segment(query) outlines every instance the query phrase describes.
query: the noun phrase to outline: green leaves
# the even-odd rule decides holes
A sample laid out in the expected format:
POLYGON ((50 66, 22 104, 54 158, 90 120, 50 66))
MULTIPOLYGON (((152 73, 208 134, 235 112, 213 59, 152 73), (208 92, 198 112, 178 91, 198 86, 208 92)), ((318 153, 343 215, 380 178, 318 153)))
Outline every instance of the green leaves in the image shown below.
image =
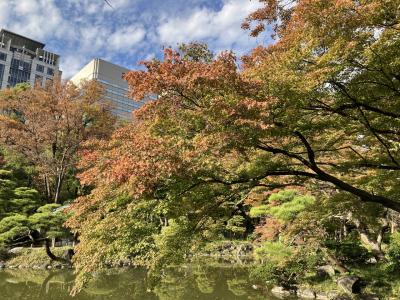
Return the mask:
POLYGON ((246 231, 245 223, 245 219, 243 216, 239 215, 235 215, 227 221, 226 230, 227 230, 235 235, 239 236, 239 237, 243 235, 246 231))
POLYGON ((17 213, 24 215, 27 215, 35 211, 36 208, 40 205, 41 201, 39 194, 35 189, 23 186, 20 184, 24 184, 24 180, 19 179, 20 175, 15 169, 0 169, 0 218, 17 213))
POLYGON ((288 222, 294 220, 297 215, 304 210, 309 206, 315 203, 315 197, 308 195, 301 195, 298 191, 294 190, 282 190, 277 193, 271 194, 268 199, 269 204, 265 205, 257 206, 251 208, 250 212, 250 216, 254 218, 259 217, 265 217, 270 216, 283 221, 288 222))
POLYGON ((11 242, 14 238, 18 238, 20 236, 26 236, 29 232, 30 226, 28 218, 25 215, 17 214, 11 216, 5 217, 0 220, 0 243, 3 244, 9 242, 11 242))

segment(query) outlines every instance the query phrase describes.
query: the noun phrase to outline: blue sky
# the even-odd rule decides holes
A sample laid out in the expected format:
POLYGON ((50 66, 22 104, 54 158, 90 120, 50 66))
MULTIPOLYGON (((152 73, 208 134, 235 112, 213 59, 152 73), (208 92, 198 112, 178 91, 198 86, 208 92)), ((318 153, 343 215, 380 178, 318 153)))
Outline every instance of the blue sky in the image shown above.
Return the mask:
POLYGON ((257 44, 264 44, 268 41, 263 38, 252 38, 240 28, 241 22, 248 14, 259 6, 259 2, 255 0, 109 0, 113 7, 109 7, 103 0, 0 0, 0 27, 4 28, 46 43, 46 49, 57 53, 62 56, 61 68, 64 73, 64 78, 70 77, 93 58, 99 57, 132 69, 138 68, 137 61, 161 56, 163 46, 174 46, 181 42, 200 41, 206 42, 215 53, 228 49, 240 54, 246 53, 257 44))

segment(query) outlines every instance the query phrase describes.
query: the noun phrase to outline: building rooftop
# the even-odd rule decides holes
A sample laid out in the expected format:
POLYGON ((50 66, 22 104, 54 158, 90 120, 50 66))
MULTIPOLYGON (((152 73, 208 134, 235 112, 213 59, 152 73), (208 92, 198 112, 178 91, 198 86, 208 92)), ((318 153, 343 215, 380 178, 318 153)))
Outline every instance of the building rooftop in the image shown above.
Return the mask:
POLYGON ((4 43, 9 41, 11 38, 13 46, 23 47, 34 52, 39 48, 39 49, 43 49, 46 45, 42 43, 29 38, 12 32, 4 29, 1 29, 0 34, 0 41, 4 43))

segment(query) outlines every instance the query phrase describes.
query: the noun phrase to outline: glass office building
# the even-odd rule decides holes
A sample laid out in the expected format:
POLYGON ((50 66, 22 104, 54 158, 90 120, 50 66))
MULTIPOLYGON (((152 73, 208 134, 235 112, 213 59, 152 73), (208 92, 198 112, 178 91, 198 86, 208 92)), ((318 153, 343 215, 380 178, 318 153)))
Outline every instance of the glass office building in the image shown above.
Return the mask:
POLYGON ((127 97, 129 91, 127 82, 122 78, 124 73, 130 72, 125 68, 97 58, 91 61, 69 80, 78 86, 82 80, 95 80, 102 84, 105 90, 104 95, 104 99, 111 107, 112 113, 122 120, 130 120, 132 117, 132 111, 142 106, 146 102, 144 101, 137 102, 127 97))
POLYGON ((32 85, 36 83, 43 85, 48 81, 52 81, 56 76, 61 78, 61 72, 59 69, 59 65, 60 59, 59 55, 44 50, 45 44, 3 29, 0 32, 0 89, 15 86, 16 84, 26 82, 32 85))

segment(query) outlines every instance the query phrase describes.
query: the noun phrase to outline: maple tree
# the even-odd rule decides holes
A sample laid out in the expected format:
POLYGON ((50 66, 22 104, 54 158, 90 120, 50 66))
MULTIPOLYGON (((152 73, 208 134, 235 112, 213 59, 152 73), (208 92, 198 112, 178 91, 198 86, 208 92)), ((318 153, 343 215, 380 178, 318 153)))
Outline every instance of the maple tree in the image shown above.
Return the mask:
MULTIPOLYGON (((184 257, 198 243, 221 234, 229 221, 229 228, 238 223, 246 226, 247 202, 260 188, 269 189, 300 186, 325 197, 315 197, 315 206, 321 205, 330 212, 336 210, 324 201, 342 205, 340 213, 359 210, 358 221, 366 216, 375 216, 372 212, 400 211, 398 181, 400 168, 399 127, 400 90, 398 11, 395 1, 342 1, 298 0, 287 6, 287 1, 264 0, 265 6, 248 17, 243 27, 253 29, 253 35, 262 34, 264 22, 275 25, 274 32, 279 39, 270 46, 256 48, 240 62, 232 52, 223 52, 214 58, 203 45, 189 44, 175 50, 167 48, 163 59, 143 62, 145 70, 128 72, 125 77, 131 88, 131 96, 137 100, 150 96, 156 99, 137 110, 133 123, 116 131, 109 140, 92 140, 82 154, 81 168, 85 170, 80 176, 82 183, 95 187, 90 195, 78 199, 72 206, 74 216, 67 221, 69 226, 80 233, 80 243, 77 248, 76 265, 83 274, 116 261, 133 253, 135 263, 152 266, 184 257)), ((313 210, 306 219, 312 223, 322 216, 313 210)), ((277 228, 282 224, 275 222, 273 226, 277 228)))
POLYGON ((101 87, 96 82, 87 82, 82 88, 78 88, 70 83, 65 83, 58 80, 43 87, 39 86, 31 87, 23 84, 15 88, 1 91, 0 96, 0 110, 4 113, 0 114, 0 133, 1 141, 10 149, 21 155, 27 163, 35 167, 40 189, 44 190, 48 201, 56 203, 60 202, 60 196, 65 179, 74 169, 77 158, 77 153, 80 149, 83 141, 93 137, 105 138, 113 129, 113 119, 104 106, 99 103, 102 93, 101 87))
POLYGON ((255 49, 252 54, 244 59, 248 75, 266 82, 263 89, 278 101, 271 112, 274 118, 269 124, 277 130, 270 130, 271 136, 259 145, 262 150, 285 159, 285 165, 301 164, 309 174, 302 175, 331 183, 338 188, 354 195, 363 201, 379 203, 389 208, 399 211, 397 182, 396 174, 399 170, 399 127, 398 102, 399 82, 397 68, 398 46, 397 42, 398 29, 395 1, 298 1, 296 5, 287 10, 276 1, 272 1, 275 8, 269 12, 270 5, 249 16, 245 28, 252 21, 274 21, 283 10, 286 17, 278 29, 280 40, 270 47, 255 49))

